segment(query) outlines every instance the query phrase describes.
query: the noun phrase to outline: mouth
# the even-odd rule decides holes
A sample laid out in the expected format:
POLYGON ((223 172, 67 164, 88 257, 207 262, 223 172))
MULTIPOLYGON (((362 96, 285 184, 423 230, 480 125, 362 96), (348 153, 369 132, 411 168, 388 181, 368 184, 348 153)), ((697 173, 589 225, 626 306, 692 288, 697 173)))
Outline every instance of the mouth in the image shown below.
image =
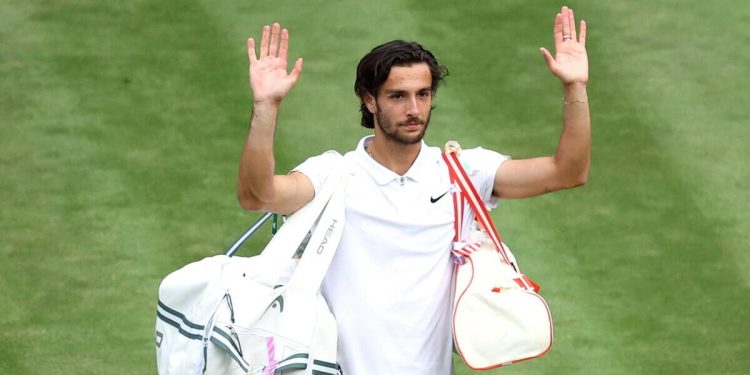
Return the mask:
POLYGON ((422 126, 423 126, 424 123, 422 121, 415 119, 413 120, 409 120, 403 123, 402 124, 401 126, 406 128, 409 129, 416 129, 422 126))

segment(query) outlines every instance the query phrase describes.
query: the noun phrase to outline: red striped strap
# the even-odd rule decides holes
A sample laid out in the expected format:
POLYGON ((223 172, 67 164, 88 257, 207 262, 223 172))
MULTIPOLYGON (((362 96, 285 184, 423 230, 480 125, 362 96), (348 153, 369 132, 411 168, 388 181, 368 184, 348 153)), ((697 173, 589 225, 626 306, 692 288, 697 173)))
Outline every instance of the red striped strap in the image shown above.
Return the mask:
POLYGON ((462 226, 463 222, 462 218, 462 214, 464 211, 464 201, 458 189, 454 189, 456 182, 452 174, 451 174, 450 178, 451 186, 451 191, 449 190, 453 198, 454 216, 454 243, 460 242, 460 233, 462 233, 462 226))
MULTIPOLYGON (((454 239, 455 243, 459 242, 460 231, 463 219, 464 206, 464 202, 468 201, 478 220, 484 231, 488 234, 496 248, 505 261, 509 264, 519 273, 520 277, 513 279, 520 287, 538 292, 540 288, 538 284, 521 273, 517 266, 509 258, 502 243, 500 235, 495 226, 483 201, 462 166, 457 154, 453 151, 447 151, 442 155, 449 168, 450 176, 452 185, 458 185, 460 191, 454 192, 454 212, 456 233, 454 239)), ((473 246, 477 244, 468 244, 460 249, 453 249, 459 255, 470 256, 470 253, 476 250, 473 246)))
POLYGON ((534 290, 535 292, 539 292, 540 288, 540 286, 535 282, 524 274, 520 274, 519 278, 514 279, 517 284, 523 288, 530 290, 534 290))
MULTIPOLYGON (((458 185, 460 191, 454 193, 454 214, 456 223, 462 223, 464 208, 464 201, 468 201, 480 224, 483 229, 490 237, 497 250, 505 261, 513 267, 520 276, 514 280, 520 287, 538 292, 540 290, 540 286, 525 275, 521 274, 517 265, 511 262, 502 243, 500 235, 495 226, 483 201, 462 166, 455 151, 451 150, 441 154, 449 168, 451 183, 458 185)), ((467 245, 457 253, 463 255, 468 255, 474 250, 471 245, 467 245)), ((454 242, 459 242, 461 224, 454 224, 456 229, 454 242)))
MULTIPOLYGON (((465 171, 461 165, 458 155, 455 152, 449 151, 442 155, 444 160, 448 166, 452 181, 456 183, 460 189, 460 193, 461 197, 468 201, 478 220, 480 225, 489 236, 498 251, 507 263, 512 264, 504 249, 499 233, 490 217, 485 205, 465 171)), ((456 214, 457 222, 462 216, 462 211, 456 214)), ((460 232, 455 235, 458 237, 460 232)))

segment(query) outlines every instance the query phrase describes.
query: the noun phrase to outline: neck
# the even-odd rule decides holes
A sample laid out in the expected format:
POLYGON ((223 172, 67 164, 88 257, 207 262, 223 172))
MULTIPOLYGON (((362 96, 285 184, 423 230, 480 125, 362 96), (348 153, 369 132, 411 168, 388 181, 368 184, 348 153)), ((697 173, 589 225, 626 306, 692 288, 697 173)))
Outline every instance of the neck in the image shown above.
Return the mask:
POLYGON ((394 141, 381 136, 376 133, 374 138, 367 147, 368 154, 376 161, 393 172, 399 175, 404 175, 412 165, 416 159, 421 149, 422 141, 412 144, 405 144, 394 141))

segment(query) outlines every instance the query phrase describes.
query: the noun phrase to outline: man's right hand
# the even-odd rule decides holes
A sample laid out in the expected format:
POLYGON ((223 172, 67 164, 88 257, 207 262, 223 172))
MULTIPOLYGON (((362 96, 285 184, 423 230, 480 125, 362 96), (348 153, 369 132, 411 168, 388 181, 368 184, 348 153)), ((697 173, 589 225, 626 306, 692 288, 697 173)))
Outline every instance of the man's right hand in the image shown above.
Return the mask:
POLYGON ((255 39, 249 38, 247 42, 249 63, 249 79, 254 101, 250 129, 241 158, 238 177, 238 197, 241 204, 245 209, 256 211, 267 211, 285 214, 293 213, 313 198, 315 193, 313 185, 307 177, 300 173, 293 173, 275 176, 275 162, 273 152, 273 143, 279 105, 296 83, 302 70, 302 59, 297 60, 291 72, 287 72, 288 66, 288 51, 289 33, 275 22, 272 26, 264 25, 258 57, 255 50, 255 39))
POLYGON ((274 23, 271 27, 267 25, 263 27, 259 54, 256 58, 255 41, 252 37, 247 42, 249 65, 249 80, 255 104, 278 104, 295 85, 302 70, 302 58, 297 59, 291 72, 287 73, 288 63, 288 52, 289 34, 287 29, 282 29, 278 23, 274 23))

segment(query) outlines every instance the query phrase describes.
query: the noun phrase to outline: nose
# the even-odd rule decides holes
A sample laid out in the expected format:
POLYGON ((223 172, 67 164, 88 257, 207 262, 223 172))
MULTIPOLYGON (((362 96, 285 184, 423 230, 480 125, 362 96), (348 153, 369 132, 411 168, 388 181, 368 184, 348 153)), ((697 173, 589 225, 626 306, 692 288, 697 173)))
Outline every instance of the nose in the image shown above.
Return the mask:
POLYGON ((411 96, 408 100, 406 111, 408 116, 413 117, 418 117, 419 115, 419 109, 418 100, 416 96, 411 96))

